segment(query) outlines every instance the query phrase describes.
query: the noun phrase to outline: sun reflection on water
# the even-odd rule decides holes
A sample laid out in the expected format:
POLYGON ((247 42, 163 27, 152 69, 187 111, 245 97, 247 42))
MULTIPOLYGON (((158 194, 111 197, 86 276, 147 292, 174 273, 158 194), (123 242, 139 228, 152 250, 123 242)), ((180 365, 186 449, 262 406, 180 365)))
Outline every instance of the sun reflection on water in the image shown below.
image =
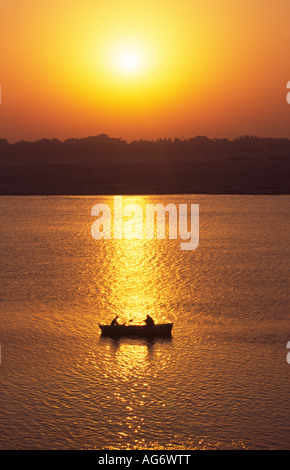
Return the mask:
POLYGON ((115 370, 118 370, 119 374, 124 377, 131 375, 138 376, 143 375, 149 365, 150 358, 150 354, 154 354, 152 350, 153 346, 140 341, 133 343, 124 342, 123 340, 117 341, 111 340, 110 345, 111 359, 114 363, 115 370))
MULTIPOLYGON (((156 240, 147 240, 145 237, 141 240, 134 239, 130 240, 125 239, 119 240, 114 239, 106 241, 111 246, 110 259, 106 261, 108 262, 107 282, 102 286, 104 297, 109 301, 104 310, 109 311, 111 315, 119 314, 121 323, 131 322, 133 324, 140 324, 145 318, 147 314, 152 315, 156 322, 169 321, 160 308, 164 303, 161 297, 170 295, 167 291, 170 285, 170 283, 167 288, 163 282, 163 291, 161 292, 160 287, 162 280, 160 277, 160 263, 162 263, 162 255, 164 247, 164 241, 157 241, 160 245, 161 250, 159 256, 156 256, 156 240)), ((149 197, 123 197, 123 208, 129 203, 139 204, 142 208, 145 215, 145 207, 146 203, 151 202, 149 197)), ((123 222, 127 217, 123 216, 123 222)))
MULTIPOLYGON (((133 444, 140 448, 144 447, 146 441, 159 434, 163 424, 171 428, 174 385, 163 379, 172 369, 172 359, 174 351, 172 338, 149 340, 138 338, 127 338, 113 339, 100 336, 96 348, 92 353, 90 360, 96 378, 104 387, 105 419, 116 438, 119 448, 129 448, 133 444), (102 351, 102 361, 98 360, 98 350, 102 351), (109 409, 106 403, 110 403, 109 409)), ((179 242, 175 240, 147 240, 144 233, 144 239, 114 239, 95 241, 96 255, 102 257, 101 262, 95 264, 95 273, 93 267, 90 274, 97 286, 98 312, 99 323, 109 323, 117 314, 119 323, 130 324, 142 324, 147 314, 151 315, 157 323, 176 322, 177 303, 179 298, 179 281, 182 274, 180 260, 184 255, 180 250, 179 242), (102 266, 102 273, 99 272, 99 265, 102 266), (176 249, 179 256, 177 264, 176 249), (101 285, 98 279, 102 279, 101 285)), ((146 214, 146 203, 157 203, 153 196, 131 196, 122 198, 123 208, 128 204, 138 204, 146 214)), ((108 202, 113 217, 114 202, 112 197, 108 202)), ((123 221, 127 219, 123 214, 123 221)), ((145 224, 142 225, 145 233, 145 224)))
POLYGON ((104 401, 110 403, 110 409, 106 406, 104 414, 108 426, 114 430, 115 438, 119 442, 118 448, 130 448, 135 441, 136 447, 142 448, 145 444, 147 432, 150 428, 151 416, 152 411, 165 410, 166 404, 162 395, 156 393, 155 383, 159 374, 167 367, 170 360, 171 339, 150 340, 143 338, 126 338, 114 339, 100 336, 99 345, 104 353, 101 369, 97 358, 97 351, 95 357, 91 357, 90 364, 95 371, 95 377, 102 377, 102 382, 105 386, 104 391, 104 401))
POLYGON ((148 385, 146 378, 147 375, 151 376, 154 372, 155 368, 156 360, 158 361, 158 371, 162 370, 168 363, 170 351, 167 347, 163 350, 163 346, 171 343, 172 338, 152 340, 148 339, 132 339, 126 338, 116 339, 101 337, 99 338, 103 348, 106 344, 106 359, 105 364, 107 377, 112 376, 117 380, 128 381, 135 378, 139 380, 144 378, 143 386, 148 385))

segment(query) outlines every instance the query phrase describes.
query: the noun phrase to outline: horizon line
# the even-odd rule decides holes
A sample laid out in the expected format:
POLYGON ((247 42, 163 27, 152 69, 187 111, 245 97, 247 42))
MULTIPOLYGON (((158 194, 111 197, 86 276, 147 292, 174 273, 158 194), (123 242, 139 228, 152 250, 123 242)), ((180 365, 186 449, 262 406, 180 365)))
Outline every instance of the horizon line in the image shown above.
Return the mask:
POLYGON ((44 137, 38 138, 34 140, 28 140, 24 138, 17 140, 10 140, 5 137, 0 137, 0 143, 4 141, 11 145, 22 143, 32 143, 30 144, 39 143, 45 141, 49 142, 56 141, 59 143, 65 143, 69 141, 79 141, 88 139, 99 138, 103 137, 109 140, 115 140, 121 143, 125 143, 129 144, 137 142, 145 142, 156 143, 162 141, 166 141, 170 142, 179 141, 184 142, 196 139, 197 138, 202 138, 206 139, 210 141, 226 141, 233 142, 244 138, 264 140, 264 139, 277 140, 285 140, 289 141, 290 139, 289 137, 260 136, 255 134, 246 134, 238 135, 232 138, 224 137, 209 137, 206 135, 197 134, 190 137, 167 137, 145 138, 140 137, 135 139, 130 140, 125 139, 122 137, 115 137, 105 133, 102 133, 93 135, 88 135, 81 137, 70 137, 62 139, 55 137, 44 137))

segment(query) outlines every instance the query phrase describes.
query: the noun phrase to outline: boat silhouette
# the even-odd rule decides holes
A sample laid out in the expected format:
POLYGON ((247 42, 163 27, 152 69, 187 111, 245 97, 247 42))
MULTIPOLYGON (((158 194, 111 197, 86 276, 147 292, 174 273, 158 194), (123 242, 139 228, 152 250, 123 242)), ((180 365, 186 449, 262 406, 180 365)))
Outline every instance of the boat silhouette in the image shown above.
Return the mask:
POLYGON ((162 324, 155 324, 154 326, 140 325, 107 325, 99 324, 100 329, 103 336, 119 337, 123 336, 156 337, 170 337, 173 325, 173 323, 166 323, 162 324))

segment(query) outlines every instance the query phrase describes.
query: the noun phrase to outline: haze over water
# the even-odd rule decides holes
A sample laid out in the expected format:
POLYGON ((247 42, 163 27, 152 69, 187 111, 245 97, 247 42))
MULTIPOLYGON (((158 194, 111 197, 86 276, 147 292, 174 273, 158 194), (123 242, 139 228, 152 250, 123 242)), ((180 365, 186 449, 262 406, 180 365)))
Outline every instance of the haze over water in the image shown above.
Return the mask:
POLYGON ((0 449, 124 449, 141 448, 205 449, 212 448, 289 449, 290 421, 290 366, 286 360, 286 345, 290 338, 289 313, 289 267, 290 263, 289 234, 289 196, 233 196, 178 195, 162 196, 123 197, 124 203, 200 204, 200 243, 195 251, 180 251, 180 240, 93 240, 91 209, 98 201, 112 205, 114 197, 1 197, 1 281, 0 285, 1 403, 0 449), (100 337, 99 323, 108 323, 117 313, 122 321, 142 322, 148 312, 158 322, 173 321, 173 338, 166 340, 125 339, 115 340, 100 337))

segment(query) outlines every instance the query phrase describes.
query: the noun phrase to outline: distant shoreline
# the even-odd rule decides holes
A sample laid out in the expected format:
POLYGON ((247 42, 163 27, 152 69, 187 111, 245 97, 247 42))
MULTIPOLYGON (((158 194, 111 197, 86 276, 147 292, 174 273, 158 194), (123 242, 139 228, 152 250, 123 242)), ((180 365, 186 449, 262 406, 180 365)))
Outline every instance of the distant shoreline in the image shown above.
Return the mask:
POLYGON ((231 141, 224 139, 211 139, 199 136, 189 140, 169 139, 154 141, 137 141, 129 144, 121 139, 113 139, 105 135, 81 139, 70 139, 62 143, 55 139, 10 144, 4 139, 0 140, 0 195, 134 195, 165 194, 290 195, 290 140, 252 137, 245 136, 231 141))
POLYGON ((269 195, 290 194, 290 182, 288 164, 281 168, 270 166, 256 169, 248 179, 244 179, 244 174, 252 171, 246 167, 242 169, 229 167, 218 168, 214 165, 210 168, 200 166, 196 170, 195 165, 180 164, 178 170, 170 165, 136 165, 132 163, 128 166, 120 164, 102 165, 87 165, 83 164, 75 165, 8 165, 0 166, 0 195, 113 195, 120 194, 127 195, 142 194, 146 195, 153 194, 228 194, 269 195))

